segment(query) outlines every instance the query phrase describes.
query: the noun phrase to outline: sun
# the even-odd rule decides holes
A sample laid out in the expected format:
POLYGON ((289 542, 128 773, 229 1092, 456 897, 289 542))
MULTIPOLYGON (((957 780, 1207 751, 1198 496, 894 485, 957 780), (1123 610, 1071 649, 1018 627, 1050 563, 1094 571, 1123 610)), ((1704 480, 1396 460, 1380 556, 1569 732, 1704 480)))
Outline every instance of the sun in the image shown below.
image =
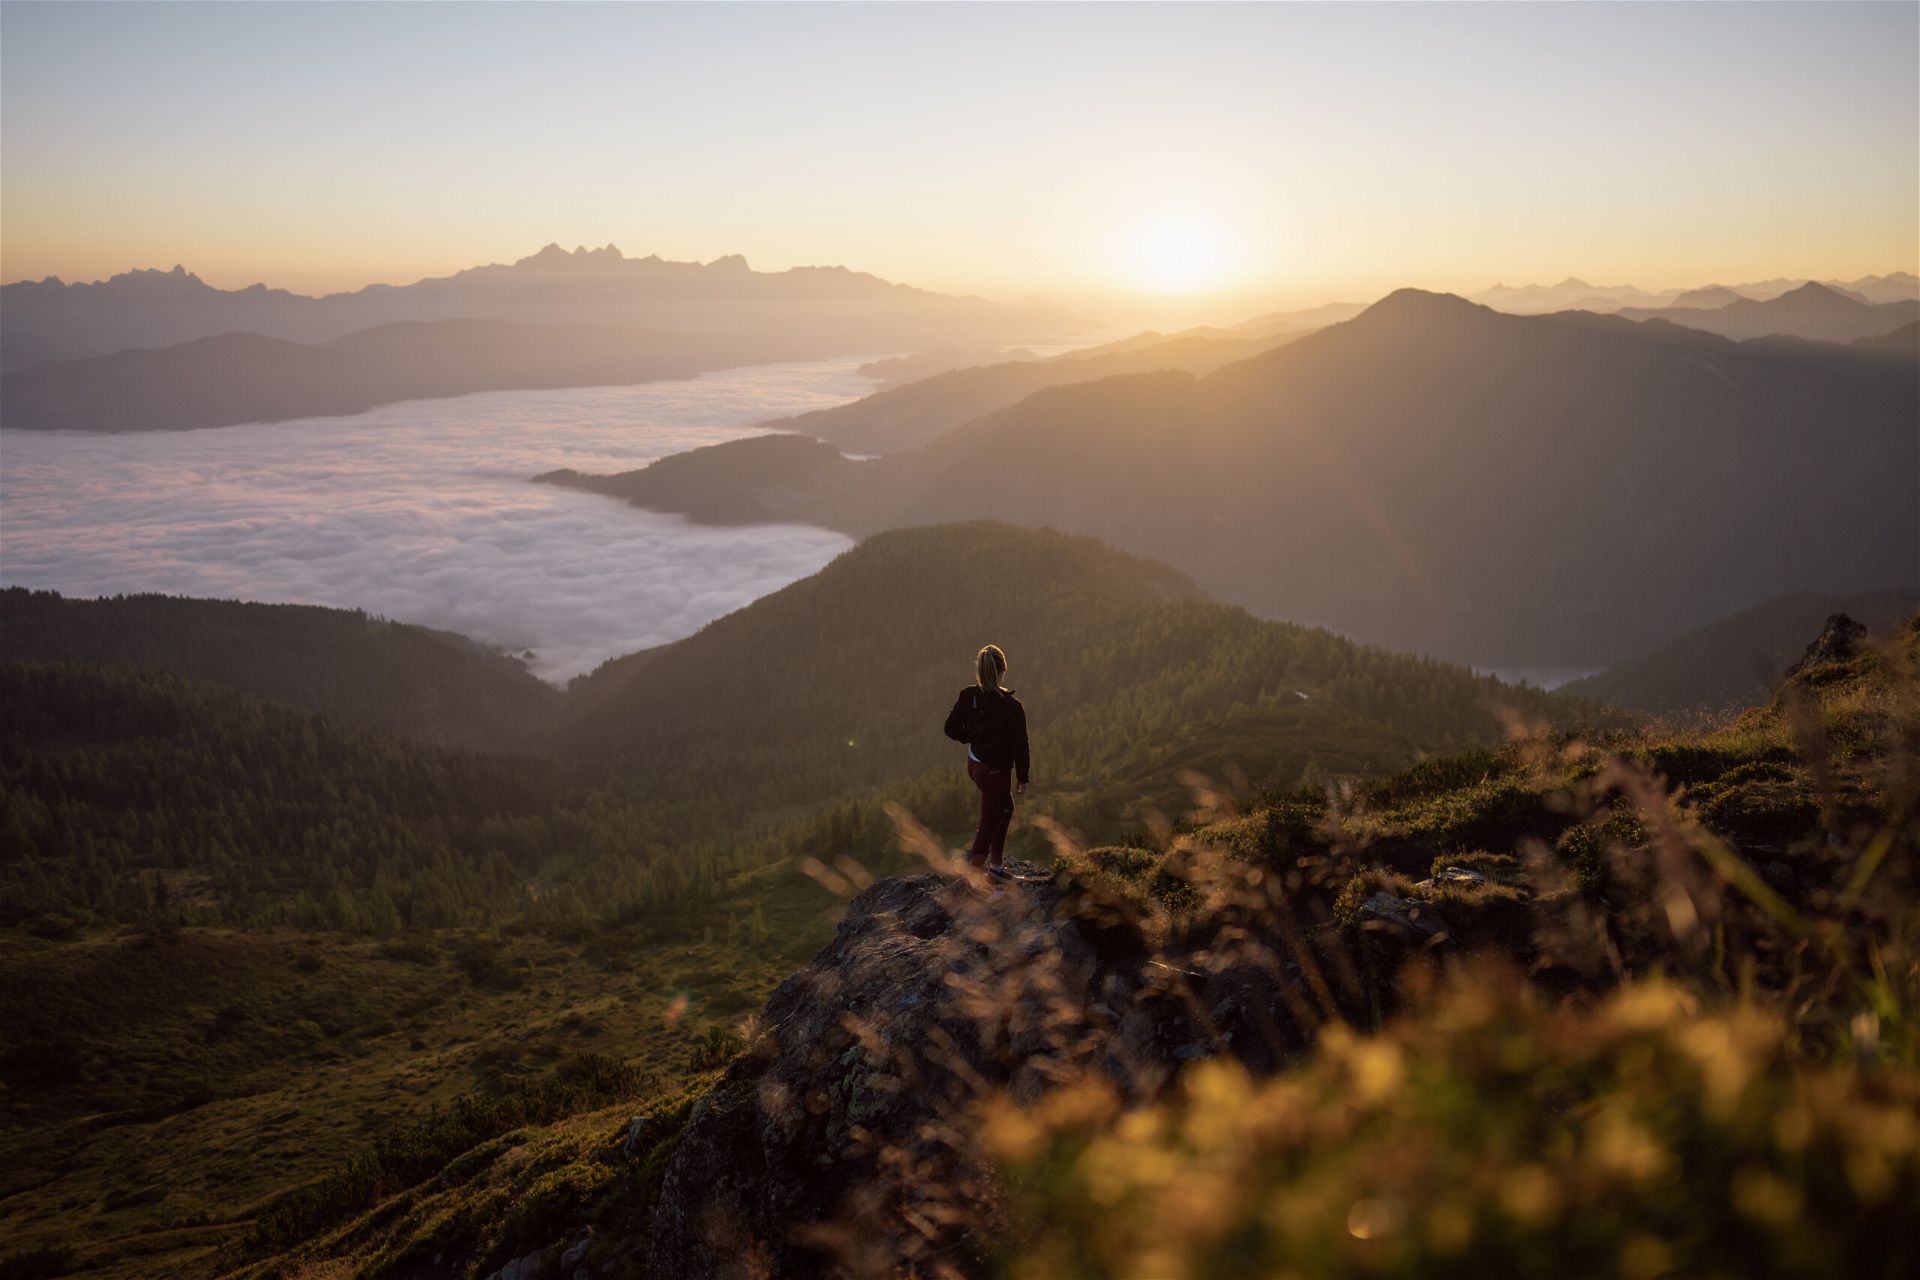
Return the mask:
POLYGON ((1241 266, 1241 251, 1235 237, 1219 219, 1199 210, 1164 210, 1141 219, 1120 237, 1118 258, 1122 272, 1138 287, 1166 293, 1195 293, 1228 284, 1241 266))

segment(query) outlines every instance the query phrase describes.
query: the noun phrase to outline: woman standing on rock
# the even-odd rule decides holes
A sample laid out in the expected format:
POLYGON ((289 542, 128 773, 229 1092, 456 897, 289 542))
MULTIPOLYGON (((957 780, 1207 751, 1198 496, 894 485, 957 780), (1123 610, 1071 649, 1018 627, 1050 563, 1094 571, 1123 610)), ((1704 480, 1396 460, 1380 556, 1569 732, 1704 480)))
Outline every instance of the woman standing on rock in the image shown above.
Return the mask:
POLYGON ((988 644, 977 652, 975 682, 961 691, 946 721, 944 732, 951 739, 968 745, 967 772, 979 791, 981 803, 979 822, 969 855, 970 865, 1003 882, 1015 878, 1004 867, 1004 846, 1014 806, 1013 794, 1025 792, 1029 776, 1029 752, 1025 708, 1001 682, 1008 669, 1007 657, 997 645, 988 644))

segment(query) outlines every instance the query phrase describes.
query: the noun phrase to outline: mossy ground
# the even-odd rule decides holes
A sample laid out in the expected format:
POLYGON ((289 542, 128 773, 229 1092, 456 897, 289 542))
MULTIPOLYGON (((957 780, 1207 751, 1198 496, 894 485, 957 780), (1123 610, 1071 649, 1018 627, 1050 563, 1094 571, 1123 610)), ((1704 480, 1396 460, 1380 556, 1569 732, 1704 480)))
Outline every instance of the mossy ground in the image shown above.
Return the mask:
MULTIPOLYGON (((567 943, 538 935, 450 931, 382 942, 324 933, 187 929, 165 935, 92 933, 63 942, 0 934, 0 1022, 15 1030, 5 1048, 5 1131, 0 1133, 0 1259, 40 1248, 73 1248, 73 1273, 109 1277, 179 1276, 224 1270, 260 1212, 278 1196, 345 1165, 385 1135, 467 1095, 495 1096, 540 1079, 582 1054, 605 1055, 637 1067, 652 1094, 680 1089, 698 1052, 711 1056, 710 1030, 730 1031, 831 929, 834 912, 788 867, 796 888, 757 944, 743 929, 668 944, 606 933, 567 943)), ((506 1175, 534 1153, 645 1109, 644 1098, 590 1123, 588 1117, 488 1145, 486 1187, 521 1186, 506 1175)), ((600 1198, 611 1189, 574 1175, 541 1189, 546 1200, 600 1198)), ((462 1197, 449 1191, 431 1197, 448 1217, 464 1217, 462 1197)))

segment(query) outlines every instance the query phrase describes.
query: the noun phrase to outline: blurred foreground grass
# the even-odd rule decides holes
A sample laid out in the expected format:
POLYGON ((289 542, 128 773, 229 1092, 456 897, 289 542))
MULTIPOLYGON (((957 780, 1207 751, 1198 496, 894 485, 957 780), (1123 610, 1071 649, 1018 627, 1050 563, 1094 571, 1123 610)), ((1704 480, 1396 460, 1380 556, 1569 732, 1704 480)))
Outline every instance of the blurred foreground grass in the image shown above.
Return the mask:
MULTIPOLYGON (((1005 1170, 1010 1229, 1000 1263, 1013 1276, 1907 1276, 1920 1252, 1920 891, 1920 618, 1883 646, 1809 662, 1762 707, 1686 732, 1656 726, 1590 740, 1521 728, 1508 748, 1428 761, 1388 778, 1262 799, 1237 813, 1232 797, 1202 790, 1215 811, 1158 850, 1068 850, 1064 869, 1105 930, 1134 928, 1199 997, 1211 979, 1250 967, 1297 991, 1268 1047, 1245 1043, 1192 1066, 1158 1096, 1127 1096, 1093 1075, 1022 1106, 996 1096, 982 1110, 983 1147, 1005 1170)), ((1200 1032, 1221 1033, 1201 1009, 1200 1032)))
POLYGON ((1031 1111, 1000 1103, 987 1114, 988 1145, 1008 1166, 1019 1276, 1421 1276, 1900 1275, 1920 1245, 1920 1073, 1879 1059, 1872 1020, 1862 1019, 1854 1057, 1810 1063, 1796 1052, 1784 1021, 1750 1000, 1714 1011, 1670 980, 1635 982, 1593 1008, 1556 1007, 1507 967, 1458 969, 1411 1014, 1367 1037, 1330 1025, 1308 1063, 1263 1083, 1229 1059, 1196 1066, 1165 1101, 1126 1111, 1111 1090, 1093 1083, 1057 1092, 1031 1111))

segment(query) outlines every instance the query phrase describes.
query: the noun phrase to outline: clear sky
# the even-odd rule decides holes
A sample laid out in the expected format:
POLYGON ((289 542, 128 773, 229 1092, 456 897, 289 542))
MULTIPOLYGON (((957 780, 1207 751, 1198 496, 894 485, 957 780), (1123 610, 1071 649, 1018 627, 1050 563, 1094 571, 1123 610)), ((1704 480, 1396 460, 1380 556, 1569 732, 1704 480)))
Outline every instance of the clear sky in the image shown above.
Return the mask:
POLYGON ((1567 277, 1651 287, 1788 276, 1845 277, 1920 265, 1920 4, 1163 5, 45 4, 8 0, 0 10, 0 275, 78 279, 179 262, 225 288, 260 281, 311 292, 404 280, 527 255, 549 240, 698 260, 738 252, 762 269, 835 262, 929 287, 1002 296, 1038 292, 1081 304, 1164 293, 1242 305, 1367 297, 1403 283, 1458 290, 1567 277))

